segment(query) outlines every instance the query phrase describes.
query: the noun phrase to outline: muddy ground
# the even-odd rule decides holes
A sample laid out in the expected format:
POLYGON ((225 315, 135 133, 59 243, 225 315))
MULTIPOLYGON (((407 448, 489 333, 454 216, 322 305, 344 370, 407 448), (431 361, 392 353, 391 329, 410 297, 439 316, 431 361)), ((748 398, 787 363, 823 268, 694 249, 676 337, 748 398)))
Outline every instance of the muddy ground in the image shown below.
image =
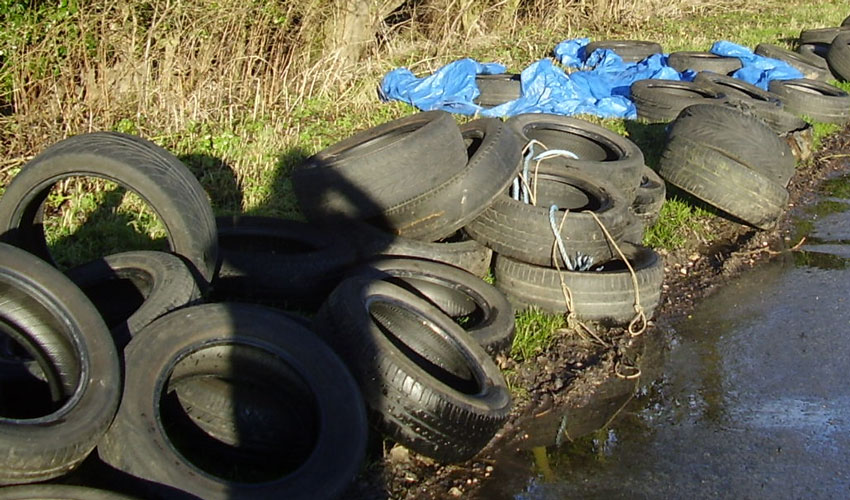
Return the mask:
MULTIPOLYGON (((552 346, 537 358, 520 363, 504 358, 499 359, 501 368, 507 373, 510 385, 517 388, 511 418, 486 448, 467 463, 444 465, 388 442, 375 442, 370 453, 370 462, 346 494, 345 498, 382 499, 416 499, 477 498, 498 471, 500 461, 495 458, 528 437, 522 424, 530 419, 544 416, 554 408, 589 405, 612 383, 631 379, 639 370, 640 354, 655 334, 689 314, 696 303, 742 271, 784 252, 793 251, 802 236, 796 234, 797 221, 812 216, 805 211, 817 200, 818 187, 824 180, 847 174, 850 170, 850 127, 826 139, 816 153, 811 154, 809 138, 797 136, 794 149, 799 159, 797 170, 789 185, 789 208, 772 231, 759 231, 723 217, 712 217, 705 228, 695 228, 692 241, 686 247, 672 252, 660 251, 665 263, 665 274, 661 303, 644 335, 632 338, 621 329, 611 330, 593 327, 599 339, 595 339, 589 334, 565 330, 559 333, 552 346), (701 234, 714 236, 708 242, 701 234)), ((579 426, 569 437, 574 439, 594 428, 579 426)))

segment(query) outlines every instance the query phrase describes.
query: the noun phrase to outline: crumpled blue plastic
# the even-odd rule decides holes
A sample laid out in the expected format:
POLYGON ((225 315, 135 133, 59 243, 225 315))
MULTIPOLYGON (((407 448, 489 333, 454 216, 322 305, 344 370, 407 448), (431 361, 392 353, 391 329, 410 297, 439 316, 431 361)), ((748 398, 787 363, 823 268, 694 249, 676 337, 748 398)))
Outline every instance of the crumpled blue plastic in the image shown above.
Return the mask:
POLYGON ((727 41, 716 41, 709 51, 715 54, 739 58, 742 62, 743 67, 732 74, 732 76, 767 90, 770 80, 778 80, 804 78, 804 74, 786 62, 778 59, 769 58, 756 54, 749 48, 727 41))
MULTIPOLYGON (((476 74, 504 74, 505 66, 495 63, 481 63, 468 58, 449 63, 428 76, 420 78, 405 68, 398 68, 385 75, 380 85, 379 94, 382 99, 403 101, 423 110, 442 110, 462 114, 495 117, 505 117, 525 113, 548 113, 566 115, 591 114, 603 117, 636 118, 636 109, 630 98, 630 86, 635 81, 645 79, 692 80, 696 74, 691 71, 680 73, 667 64, 667 54, 655 54, 637 63, 625 63, 613 50, 597 49, 591 54, 585 53, 589 38, 577 38, 559 43, 553 52, 560 65, 578 70, 568 74, 549 59, 541 59, 531 64, 522 71, 520 77, 521 95, 518 99, 490 108, 481 107, 472 101, 480 94, 475 81, 476 74)), ((714 44, 711 51, 719 55, 739 57, 744 65, 733 76, 766 89, 769 81, 773 79, 799 78, 803 75, 785 62, 760 56, 745 47, 726 41, 719 41, 714 44)))

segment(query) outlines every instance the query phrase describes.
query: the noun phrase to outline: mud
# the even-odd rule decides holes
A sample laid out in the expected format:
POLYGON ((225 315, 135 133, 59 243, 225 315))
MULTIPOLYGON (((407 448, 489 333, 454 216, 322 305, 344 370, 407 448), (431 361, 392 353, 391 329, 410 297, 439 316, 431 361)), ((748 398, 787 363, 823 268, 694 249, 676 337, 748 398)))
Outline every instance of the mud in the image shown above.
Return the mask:
POLYGON ((510 458, 517 451, 555 444, 559 440, 572 440, 605 426, 634 394, 638 381, 635 375, 651 380, 654 354, 662 348, 658 333, 690 314, 696 303, 742 272, 778 256, 801 250, 800 237, 794 227, 817 215, 806 212, 817 198, 818 186, 825 180, 850 173, 850 128, 825 139, 817 153, 805 146, 794 149, 803 159, 789 185, 789 208, 772 230, 759 231, 722 217, 714 217, 702 233, 714 235, 710 242, 697 238, 684 248, 672 252, 660 251, 666 265, 662 301, 646 332, 632 339, 625 331, 597 328, 598 340, 589 335, 564 330, 544 354, 520 364, 504 357, 499 360, 518 396, 510 420, 478 456, 463 464, 441 464, 396 445, 386 442, 374 443, 369 464, 347 493, 346 498, 385 499, 492 498, 494 492, 488 489, 505 487, 500 468, 510 468, 512 477, 517 475, 517 468, 529 468, 528 463, 511 463, 510 458))

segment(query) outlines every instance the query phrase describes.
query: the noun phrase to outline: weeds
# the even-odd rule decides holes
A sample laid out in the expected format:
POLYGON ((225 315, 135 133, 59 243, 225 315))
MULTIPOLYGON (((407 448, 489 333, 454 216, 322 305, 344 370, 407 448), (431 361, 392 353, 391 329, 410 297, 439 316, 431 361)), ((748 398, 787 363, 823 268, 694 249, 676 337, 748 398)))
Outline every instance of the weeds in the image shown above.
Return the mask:
POLYGON ((533 358, 547 349, 551 344, 554 338, 556 330, 565 327, 566 323, 563 315, 556 315, 544 313, 537 309, 528 309, 517 314, 515 336, 510 351, 511 357, 518 362, 533 358))

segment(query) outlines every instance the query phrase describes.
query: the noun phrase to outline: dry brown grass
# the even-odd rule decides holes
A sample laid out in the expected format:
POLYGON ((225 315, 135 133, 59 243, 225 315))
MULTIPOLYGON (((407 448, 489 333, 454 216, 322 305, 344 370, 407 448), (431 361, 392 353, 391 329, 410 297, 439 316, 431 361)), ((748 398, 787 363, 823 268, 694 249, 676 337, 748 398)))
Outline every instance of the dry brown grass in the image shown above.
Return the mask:
POLYGON ((395 9, 389 16, 371 20, 375 34, 356 64, 328 45, 334 38, 329 33, 340 21, 342 0, 214 2, 210 0, 78 0, 78 9, 70 9, 62 15, 47 14, 6 36, 0 75, 10 82, 0 99, 11 105, 12 113, 0 117, 1 142, 7 153, 7 162, 30 155, 64 136, 93 130, 112 129, 123 120, 132 124, 132 130, 174 147, 167 137, 184 134, 189 124, 210 123, 232 131, 240 122, 261 120, 285 133, 304 124, 291 118, 308 100, 323 99, 331 106, 326 115, 332 117, 375 104, 375 85, 382 75, 401 61, 424 73, 493 40, 533 39, 528 33, 544 34, 537 45, 527 41, 529 51, 543 57, 556 41, 581 34, 633 36, 646 21, 659 16, 671 18, 747 6, 743 0, 366 0, 350 2, 395 9))

